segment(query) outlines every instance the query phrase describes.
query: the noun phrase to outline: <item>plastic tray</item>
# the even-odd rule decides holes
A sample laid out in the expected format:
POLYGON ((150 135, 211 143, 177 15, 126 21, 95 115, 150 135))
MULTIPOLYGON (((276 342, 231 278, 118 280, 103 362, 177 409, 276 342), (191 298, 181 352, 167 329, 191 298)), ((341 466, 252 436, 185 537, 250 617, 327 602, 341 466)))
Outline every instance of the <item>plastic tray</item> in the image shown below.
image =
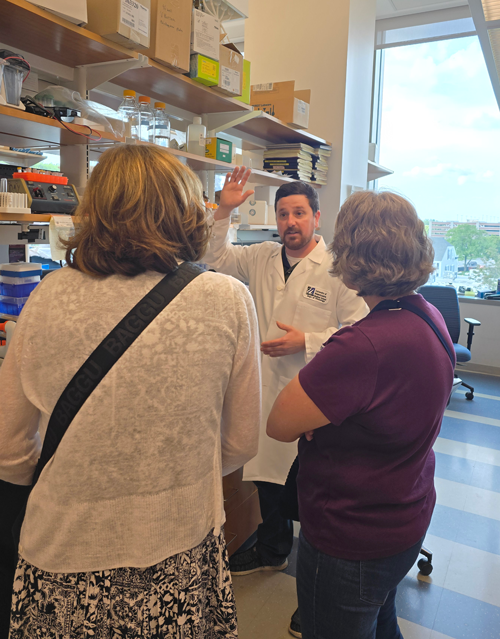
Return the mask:
POLYGON ((19 315, 26 302, 28 299, 28 297, 19 298, 7 296, 0 295, 0 312, 12 315, 19 315))
POLYGON ((29 296, 30 294, 38 284, 40 282, 27 283, 11 284, 3 282, 0 282, 0 295, 10 296, 14 298, 21 298, 29 296))

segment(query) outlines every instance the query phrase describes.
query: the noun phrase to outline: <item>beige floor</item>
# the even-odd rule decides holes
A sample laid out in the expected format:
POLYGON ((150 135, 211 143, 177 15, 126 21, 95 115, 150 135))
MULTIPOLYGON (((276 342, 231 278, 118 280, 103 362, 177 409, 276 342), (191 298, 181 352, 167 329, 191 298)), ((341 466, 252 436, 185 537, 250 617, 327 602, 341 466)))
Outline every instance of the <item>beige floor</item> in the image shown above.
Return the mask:
POLYGON ((246 576, 234 577, 233 582, 237 606, 239 629, 239 639, 292 639, 287 629, 292 615, 297 605, 296 588, 296 581, 294 577, 278 572, 259 572, 246 576))

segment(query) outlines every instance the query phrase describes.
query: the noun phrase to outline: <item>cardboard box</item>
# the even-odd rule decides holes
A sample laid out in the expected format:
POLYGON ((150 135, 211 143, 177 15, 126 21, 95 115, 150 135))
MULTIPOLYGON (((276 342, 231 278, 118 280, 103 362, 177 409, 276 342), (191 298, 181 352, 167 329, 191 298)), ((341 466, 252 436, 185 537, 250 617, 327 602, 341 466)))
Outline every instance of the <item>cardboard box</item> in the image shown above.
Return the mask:
POLYGON ((150 47, 150 0, 87 0, 88 16, 88 29, 93 32, 130 49, 142 49, 150 47))
POLYGON ((232 157, 232 142, 213 137, 211 138, 206 138, 205 147, 206 148, 205 157, 231 163, 232 157))
POLYGON ((205 56, 198 54, 191 55, 191 56, 189 77, 207 86, 214 86, 218 84, 219 80, 219 62, 205 56))
POLYGON ((197 53, 219 61, 220 22, 212 16, 197 9, 193 9, 191 28, 191 54, 197 53))
POLYGON ((238 207, 238 211, 240 215, 241 221, 243 224, 243 219, 241 216, 248 216, 248 224, 260 225, 264 225, 268 224, 268 207, 267 202, 263 201, 253 200, 251 197, 238 207))
POLYGON ((251 64, 249 60, 243 59, 243 71, 242 88, 242 92, 241 97, 235 98, 246 104, 250 104, 250 95, 251 85, 250 76, 251 64))
POLYGON ((87 0, 27 0, 32 4, 44 9, 79 26, 85 26, 87 23, 87 0))
POLYGON ((188 73, 190 68, 190 50, 191 30, 192 0, 151 0, 151 23, 150 46, 144 53, 153 59, 182 73, 188 73))
POLYGON ((295 84, 293 80, 287 82, 283 82, 254 85, 251 88, 250 104, 256 109, 264 111, 288 124, 297 128, 302 128, 307 129, 309 122, 309 107, 311 94, 310 90, 295 91, 295 84))
POLYGON ((215 90, 231 97, 242 96, 243 76, 243 57, 235 45, 231 44, 226 45, 220 45, 219 55, 220 75, 219 82, 215 90))

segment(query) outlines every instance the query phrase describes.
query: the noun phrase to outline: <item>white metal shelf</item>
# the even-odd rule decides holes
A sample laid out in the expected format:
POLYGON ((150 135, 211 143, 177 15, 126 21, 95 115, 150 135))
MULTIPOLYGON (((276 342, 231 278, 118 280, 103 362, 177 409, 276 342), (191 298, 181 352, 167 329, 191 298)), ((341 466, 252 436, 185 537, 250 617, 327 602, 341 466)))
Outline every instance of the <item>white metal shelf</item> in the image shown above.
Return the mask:
POLYGON ((378 164, 372 161, 368 160, 368 164, 367 179, 368 182, 385 177, 394 173, 394 171, 378 164))

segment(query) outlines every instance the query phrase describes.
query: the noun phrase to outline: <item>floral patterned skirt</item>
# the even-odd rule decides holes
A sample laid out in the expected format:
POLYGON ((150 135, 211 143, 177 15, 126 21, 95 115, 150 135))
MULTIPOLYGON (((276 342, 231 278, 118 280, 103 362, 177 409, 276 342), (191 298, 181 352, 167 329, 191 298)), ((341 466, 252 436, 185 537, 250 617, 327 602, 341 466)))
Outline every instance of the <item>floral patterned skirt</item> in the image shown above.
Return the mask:
POLYGON ((235 603, 223 531, 217 537, 211 532, 198 547, 170 557, 154 566, 143 568, 122 568, 92 572, 62 574, 45 572, 28 563, 20 557, 17 567, 12 601, 10 639, 234 639, 238 637, 235 603))

